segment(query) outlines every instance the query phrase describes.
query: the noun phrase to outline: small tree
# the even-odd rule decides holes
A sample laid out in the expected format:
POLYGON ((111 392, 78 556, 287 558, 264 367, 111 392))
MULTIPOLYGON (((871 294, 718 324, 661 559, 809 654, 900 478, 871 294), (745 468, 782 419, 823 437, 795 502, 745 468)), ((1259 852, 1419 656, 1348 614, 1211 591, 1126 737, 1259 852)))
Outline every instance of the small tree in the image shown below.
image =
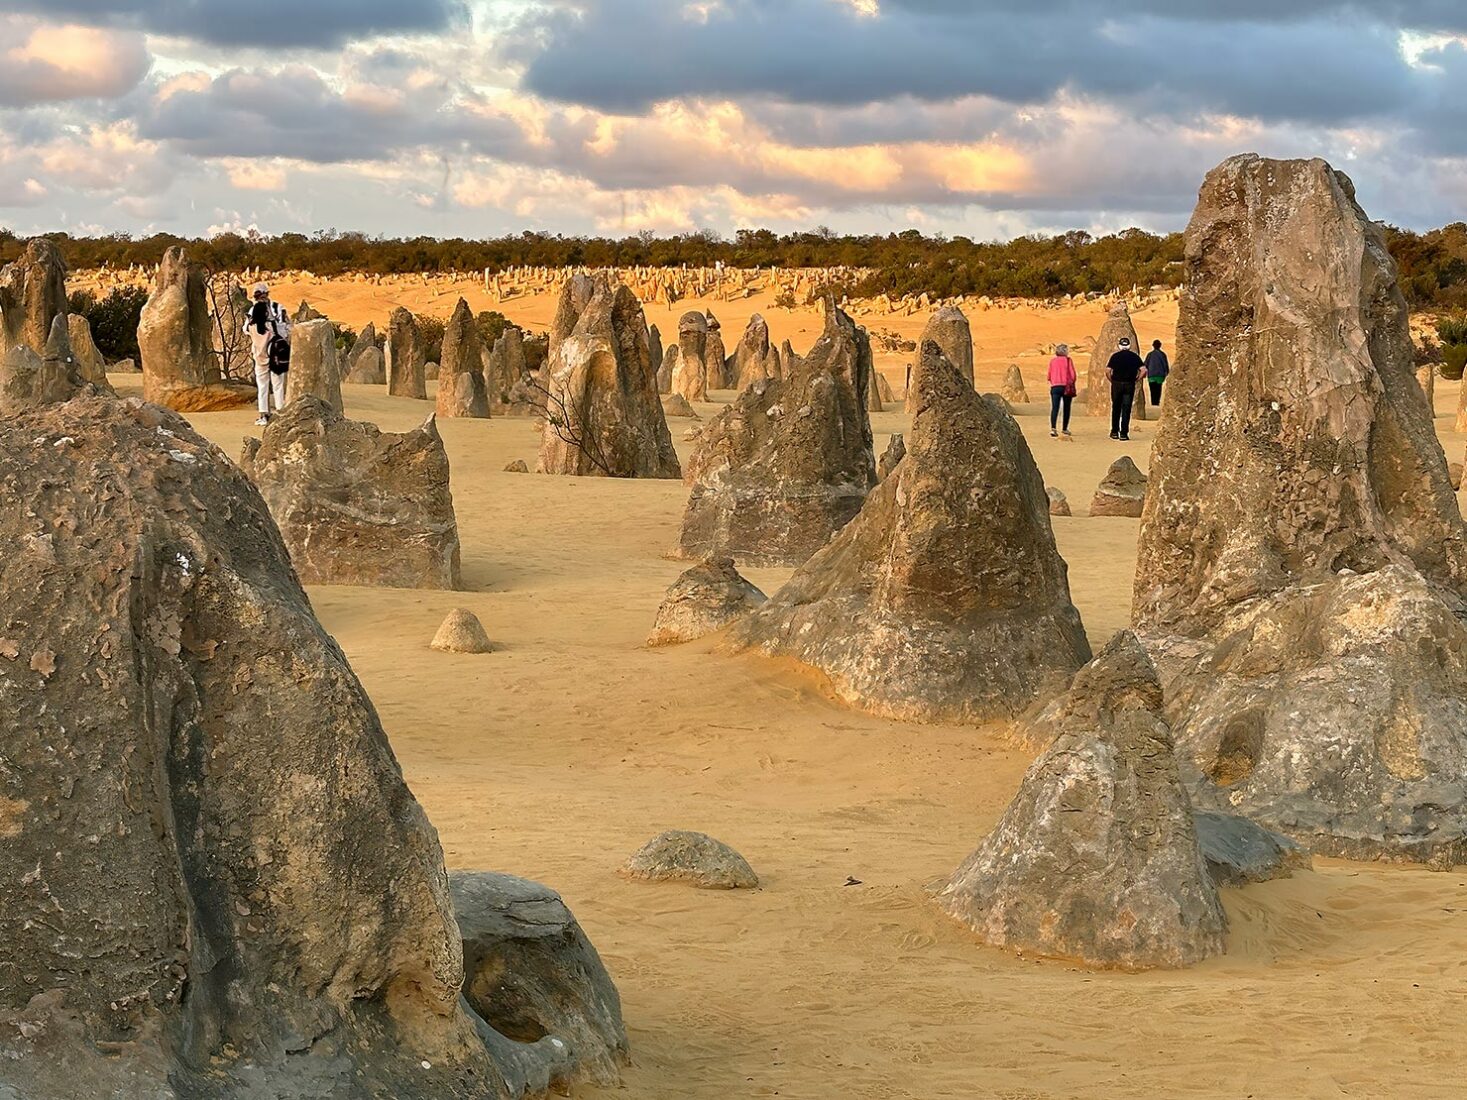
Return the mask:
POLYGON ((523 380, 530 390, 544 399, 546 412, 545 425, 559 440, 581 453, 591 465, 608 477, 618 476, 612 469, 601 445, 599 437, 590 421, 589 410, 577 410, 561 396, 545 385, 539 374, 526 374, 523 380))
POLYGON ((211 270, 206 273, 206 292, 214 325, 214 353, 218 361, 221 378, 226 380, 252 381, 254 377, 254 365, 250 341, 245 329, 250 307, 249 299, 242 286, 228 274, 211 270))

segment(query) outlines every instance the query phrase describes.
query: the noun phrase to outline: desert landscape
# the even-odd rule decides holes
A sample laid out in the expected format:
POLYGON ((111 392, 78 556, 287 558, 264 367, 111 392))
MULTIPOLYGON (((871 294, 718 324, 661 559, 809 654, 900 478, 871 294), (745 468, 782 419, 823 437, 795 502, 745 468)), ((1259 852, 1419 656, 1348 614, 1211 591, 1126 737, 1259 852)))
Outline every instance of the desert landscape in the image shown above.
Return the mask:
MULTIPOLYGON (((1428 416, 1392 264, 1336 175, 1321 163, 1236 159, 1209 176, 1189 240, 1188 288, 1056 302, 776 303, 776 289, 639 303, 624 272, 564 272, 508 297, 477 278, 381 281, 263 276, 276 299, 330 320, 297 322, 289 404, 267 425, 189 350, 204 298, 183 253, 164 259, 142 318, 142 373, 88 368, 52 290, 61 267, 42 245, 7 272, 4 463, 15 528, 0 684, 13 702, 0 813, 15 950, 0 977, 38 991, 32 958, 124 955, 154 928, 97 887, 112 876, 143 906, 131 868, 151 797, 160 835, 175 838, 187 911, 176 987, 90 1015, 65 998, 106 981, 55 961, 57 999, 6 997, 3 1039, 21 1098, 63 1095, 68 1075, 104 1096, 316 1095, 741 1097, 1444 1096, 1455 1094, 1467 927, 1457 791, 1459 621, 1446 603, 1459 562, 1460 382, 1434 377, 1428 416), (1120 441, 1078 400, 1071 439, 1049 435, 1046 370, 1055 344, 1071 346, 1083 385, 1093 346, 1126 312, 1138 338, 1175 354, 1166 399, 1120 441), (606 968, 514 947, 490 964, 470 875, 486 868, 554 887, 606 968), (459 300, 551 340, 537 415, 505 415, 487 366, 450 317, 459 300), (757 316, 796 356, 738 391, 711 379, 724 354, 689 367, 688 314, 717 317, 729 357, 757 316), (865 468, 796 493, 788 480, 721 481, 782 451, 865 468), (387 336, 387 380, 353 383, 329 340, 331 322, 387 336), (1221 877, 1202 831, 1203 810, 1275 849, 1221 877), (150 1044, 176 1013, 210 1015, 207 975, 223 965, 234 1006, 188 1043, 150 1044), (450 322, 437 381, 405 357, 415 316, 450 322), (1291 302, 1286 355, 1230 326, 1242 301, 1262 319, 1291 302), (283 1071, 246 1022, 276 997, 293 1029, 283 1071), (670 829, 703 833, 736 850, 674 857, 642 845, 670 829), (1357 712, 1383 767, 1338 767, 1345 720, 1357 712), (1201 239, 1218 209, 1229 232, 1284 225, 1271 252, 1201 239), (128 742, 99 723, 120 696, 166 738, 128 742), (1235 439, 1225 395, 1247 391, 1259 420, 1235 439), (1151 478, 1091 498, 1122 457, 1151 478), (659 388, 647 325, 681 355, 659 388), (61 794, 47 787, 63 742, 81 780, 61 794), (419 371, 420 398, 392 394, 402 370, 419 371), (68 585, 132 594, 66 603, 68 585), (1293 191, 1249 190, 1264 173, 1288 174, 1293 191), (575 477, 587 459, 643 472, 575 477), (1323 292, 1314 273, 1344 255, 1343 276, 1323 292), (953 309, 971 334, 971 353, 952 345, 953 309), (705 876, 735 890, 644 880, 705 876), (152 676, 112 666, 121 644, 152 676), (675 413, 679 386, 695 388, 691 417, 675 413), (87 840, 90 813, 118 819, 87 840)), ((106 284, 111 272, 64 272, 68 290, 106 284)))

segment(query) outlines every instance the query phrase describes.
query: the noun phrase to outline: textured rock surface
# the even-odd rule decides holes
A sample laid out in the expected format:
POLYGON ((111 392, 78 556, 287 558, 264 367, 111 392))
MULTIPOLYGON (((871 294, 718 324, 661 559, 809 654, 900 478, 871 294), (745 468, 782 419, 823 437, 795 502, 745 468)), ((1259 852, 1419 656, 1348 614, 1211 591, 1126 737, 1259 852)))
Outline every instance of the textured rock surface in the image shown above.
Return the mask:
POLYGON ((52 332, 40 356, 24 344, 16 344, 0 356, 0 415, 13 415, 21 411, 69 400, 83 390, 102 392, 110 392, 110 386, 96 387, 84 380, 70 348, 67 315, 59 314, 53 319, 52 332))
POLYGON ((0 492, 4 495, 8 552, 0 613, 15 660, 0 660, 6 817, 0 872, 0 1093, 29 1097, 246 1098, 364 1096, 482 1098, 507 1092, 461 996, 462 952, 436 835, 405 785, 375 711, 338 647, 317 622, 259 494, 221 452, 171 412, 136 402, 86 397, 0 423, 0 492))
POLYGON ((106 363, 95 343, 87 317, 77 314, 69 314, 66 319, 69 341, 78 371, 83 380, 105 388, 111 388, 106 376, 106 363))
POLYGON ((38 356, 43 355, 56 317, 67 311, 66 266, 56 245, 47 238, 36 238, 28 241, 20 258, 0 269, 0 356, 17 345, 26 347, 38 356))
POLYGON ((1135 465, 1129 456, 1122 456, 1114 461, 1099 485, 1090 505, 1090 516, 1142 517, 1147 491, 1148 479, 1135 465))
POLYGON ((522 459, 516 459, 507 464, 504 468, 504 472, 521 473, 530 473, 529 468, 527 463, 522 459))
POLYGON ((751 317, 733 353, 729 371, 731 383, 737 390, 742 391, 755 382, 771 377, 768 371, 771 353, 778 353, 771 347, 768 326, 761 314, 755 313, 751 317))
POLYGON ((1015 798, 990 834, 937 895, 940 906, 994 946, 1124 970, 1187 966, 1224 951, 1227 920, 1200 849, 1191 808, 1161 710, 1162 688, 1144 650, 1131 633, 1122 632, 1076 676, 1058 723, 1058 736, 1027 772, 1015 798))
POLYGON ((408 310, 398 306, 390 316, 384 356, 386 381, 389 395, 409 398, 426 399, 425 373, 426 357, 416 320, 408 310))
POLYGON ((1020 368, 1016 364, 1012 364, 1007 368, 1004 380, 1001 387, 1000 394, 1003 399, 1011 404, 1028 404, 1030 399, 1027 393, 1020 368))
POLYGON ((478 617, 465 608, 455 608, 447 615, 430 643, 432 649, 447 652, 477 654, 489 653, 494 648, 478 617))
POLYGON ((936 343, 947 360, 970 385, 974 385, 974 356, 970 325, 965 315, 956 306, 944 306, 937 310, 928 321, 918 342, 918 357, 911 370, 905 397, 907 413, 915 413, 914 394, 917 387, 917 378, 922 366, 920 349, 928 340, 936 343))
POLYGON ((630 878, 652 881, 686 882, 699 888, 712 889, 752 888, 758 886, 758 878, 743 856, 727 845, 705 834, 681 830, 668 830, 656 836, 630 857, 622 872, 630 878))
POLYGON ((1380 232, 1357 206, 1350 181, 1321 161, 1272 162, 1249 156, 1231 159, 1208 176, 1186 237, 1186 282, 1181 304, 1177 358, 1187 365, 1169 380, 1169 411, 1160 424, 1139 548, 1133 618, 1167 684, 1169 716, 1199 806, 1235 810, 1328 856, 1462 862, 1467 854, 1467 630, 1463 626, 1464 528, 1415 371, 1406 305, 1380 232))
POLYGON ((302 397, 272 419, 260 439, 246 439, 242 466, 259 487, 304 583, 450 589, 460 588, 460 548, 450 488, 448 459, 432 417, 421 428, 402 434, 382 433, 372 424, 348 420, 315 397, 302 397))
POLYGON ((305 395, 317 397, 338 412, 344 409, 341 387, 341 375, 336 342, 335 328, 329 320, 320 317, 295 324, 291 333, 291 357, 286 389, 287 401, 293 401, 305 395))
POLYGON ((522 330, 512 325, 506 327, 496 340, 490 354, 485 373, 486 388, 491 402, 491 416, 501 410, 494 406, 509 403, 512 390, 528 373, 522 330))
MULTIPOLYGON (((1093 348, 1086 381, 1085 411, 1088 415, 1109 417, 1111 412, 1111 385, 1105 373, 1111 357, 1119 350, 1119 340, 1124 337, 1131 341, 1131 348, 1140 354, 1137 335, 1126 304, 1121 302, 1112 307, 1093 348)), ((1138 383, 1139 387, 1144 389, 1144 383, 1138 383)))
POLYGON ((1219 886, 1240 887, 1251 883, 1291 876, 1295 870, 1312 868, 1312 861, 1308 850, 1289 839, 1242 817, 1202 811, 1193 816, 1201 850, 1214 883, 1219 886))
POLYGON ((678 320, 678 353, 671 363, 671 392, 681 395, 690 402, 706 401, 709 384, 709 371, 706 356, 708 337, 707 316, 697 311, 689 311, 678 320))
POLYGON ((181 246, 166 250, 151 293, 142 310, 137 336, 141 356, 145 399, 181 411, 209 411, 253 403, 256 387, 223 384, 213 348, 212 320, 208 309, 203 268, 190 262, 181 246))
POLYGON ((474 316, 465 300, 460 298, 445 328, 436 399, 437 415, 448 417, 484 418, 490 415, 483 371, 482 347, 474 316))
POLYGON ((558 1091, 582 1081, 616 1086, 629 1051, 618 993, 598 954, 559 895, 544 885, 506 874, 456 871, 449 874, 449 889, 462 940, 465 996, 472 1009, 501 1035, 516 1042, 551 1048, 559 1057, 547 1082, 558 1091))
POLYGON ((708 329, 704 352, 704 358, 709 389, 728 389, 734 385, 734 379, 728 375, 728 358, 721 331, 721 324, 710 311, 707 315, 707 323, 708 329))
POLYGON ((1043 482, 1018 426, 996 398, 978 395, 930 339, 920 349, 922 369, 914 373, 915 414, 904 461, 869 497, 859 516, 800 568, 768 603, 733 627, 729 645, 793 657, 824 672, 838 696, 873 713, 904 719, 965 721, 1017 715, 1044 692, 1059 692, 1090 655, 1079 615, 1070 600, 1065 563, 1055 547, 1043 482))
POLYGON ((682 395, 674 393, 661 398, 665 417, 674 418, 680 418, 701 419, 696 412, 682 395))
POLYGON ((869 340, 843 312, 832 308, 826 315, 823 334, 807 357, 786 370, 784 379, 755 383, 707 425, 686 473, 691 490, 677 554, 693 559, 730 556, 741 562, 765 565, 800 564, 856 515, 875 480, 875 457, 864 397, 872 360, 869 340))
MULTIPOLYGON (((603 275, 596 278, 570 332, 555 342, 549 365, 547 416, 538 463, 540 473, 635 478, 679 478, 681 471, 656 388, 648 341, 648 331, 641 304, 626 286, 603 275)), ((577 284, 574 279, 563 294, 562 306, 577 284)))
POLYGON ((737 571, 732 560, 726 558, 703 562, 684 572, 668 590, 657 612, 653 628, 647 639, 649 647, 687 642, 720 630, 763 604, 766 598, 763 592, 743 578, 737 571))
POLYGON ((897 467, 906 454, 906 450, 904 436, 900 433, 894 433, 891 437, 887 447, 882 454, 877 467, 878 480, 885 481, 897 467))
POLYGON ((377 336, 374 322, 368 322, 358 335, 341 364, 345 381, 361 384, 385 384, 385 363, 377 343, 377 336), (367 364, 362 361, 370 352, 376 352, 376 357, 373 363, 367 364))
POLYGON ((1072 511, 1066 496, 1061 490, 1053 487, 1047 487, 1046 492, 1049 503, 1049 515, 1067 517, 1072 515, 1072 511))

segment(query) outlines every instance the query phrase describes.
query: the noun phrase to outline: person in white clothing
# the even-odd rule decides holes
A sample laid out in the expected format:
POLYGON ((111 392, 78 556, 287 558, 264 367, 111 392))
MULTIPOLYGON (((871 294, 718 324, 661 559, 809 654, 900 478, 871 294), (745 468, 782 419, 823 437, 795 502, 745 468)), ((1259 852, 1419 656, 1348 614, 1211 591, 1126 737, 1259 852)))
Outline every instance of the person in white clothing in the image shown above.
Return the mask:
POLYGON ((268 286, 259 283, 253 289, 253 303, 247 315, 244 331, 250 338, 257 388, 259 417, 255 424, 266 425, 270 418, 270 398, 273 392, 275 410, 279 411, 284 406, 286 397, 286 374, 271 372, 269 347, 274 338, 289 341, 291 329, 290 321, 282 306, 270 300, 268 286))

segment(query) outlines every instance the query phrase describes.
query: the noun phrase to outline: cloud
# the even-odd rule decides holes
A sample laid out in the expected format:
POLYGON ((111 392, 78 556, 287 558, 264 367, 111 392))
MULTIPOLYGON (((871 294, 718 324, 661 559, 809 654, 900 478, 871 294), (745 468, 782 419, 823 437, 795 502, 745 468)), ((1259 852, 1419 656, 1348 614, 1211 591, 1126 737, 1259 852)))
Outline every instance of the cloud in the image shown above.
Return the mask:
POLYGON ((472 23, 464 0, 296 0, 9 0, 8 10, 101 25, 129 27, 155 34, 189 38, 224 47, 262 47, 277 51, 339 47, 348 42, 383 35, 467 32, 472 23))
POLYGON ((0 40, 11 43, 0 49, 0 106, 21 107, 83 99, 117 97, 131 90, 143 80, 153 62, 141 34, 69 25, 57 26, 20 18, 0 18, 0 40))

